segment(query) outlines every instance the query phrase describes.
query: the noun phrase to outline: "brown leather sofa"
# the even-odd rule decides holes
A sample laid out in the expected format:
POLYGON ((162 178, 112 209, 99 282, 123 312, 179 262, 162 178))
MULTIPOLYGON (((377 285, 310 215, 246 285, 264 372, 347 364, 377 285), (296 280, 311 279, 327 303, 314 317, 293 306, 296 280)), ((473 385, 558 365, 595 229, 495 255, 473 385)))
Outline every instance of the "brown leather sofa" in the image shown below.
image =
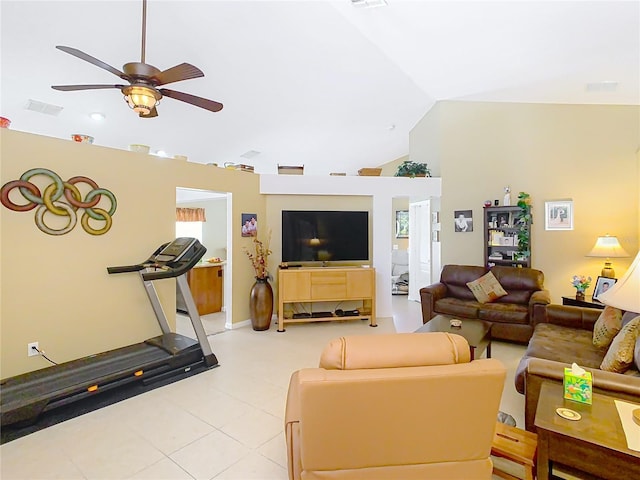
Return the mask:
POLYGON ((420 289, 423 323, 425 323, 438 314, 461 318, 467 318, 484 320, 492 323, 492 337, 522 343, 527 343, 532 334, 536 318, 542 320, 546 305, 550 303, 549 293, 544 287, 544 274, 537 269, 496 266, 489 268, 479 266, 447 265, 443 268, 439 282, 420 289), (492 272, 507 294, 494 302, 482 304, 478 302, 466 284, 486 274, 488 270, 492 272))
POLYGON ((552 382, 562 384, 565 367, 569 367, 574 362, 592 373, 593 391, 603 393, 640 404, 640 377, 634 376, 637 372, 631 372, 624 374, 601 371, 599 367, 607 351, 593 346, 593 327, 602 311, 588 308, 557 305, 549 305, 546 309, 545 316, 541 322, 535 326, 534 333, 516 371, 515 384, 517 391, 525 395, 525 429, 535 431, 534 423, 539 394, 542 382, 552 382))
POLYGON ((491 445, 506 372, 505 367, 495 359, 470 360, 469 344, 462 336, 446 333, 408 333, 342 337, 331 341, 322 352, 319 368, 307 368, 294 372, 290 381, 285 416, 285 432, 287 448, 289 478, 293 480, 370 479, 401 479, 406 480, 432 478, 488 479, 492 477, 491 445))

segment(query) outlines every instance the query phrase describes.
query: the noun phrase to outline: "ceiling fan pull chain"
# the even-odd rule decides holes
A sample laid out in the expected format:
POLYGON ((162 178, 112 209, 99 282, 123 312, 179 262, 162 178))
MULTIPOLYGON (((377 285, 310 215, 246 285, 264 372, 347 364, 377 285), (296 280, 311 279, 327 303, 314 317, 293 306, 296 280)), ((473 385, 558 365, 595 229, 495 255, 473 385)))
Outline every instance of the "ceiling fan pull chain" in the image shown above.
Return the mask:
POLYGON ((145 57, 146 35, 146 18, 147 0, 142 0, 143 5, 142 18, 142 36, 141 59, 141 63, 145 63, 145 57))

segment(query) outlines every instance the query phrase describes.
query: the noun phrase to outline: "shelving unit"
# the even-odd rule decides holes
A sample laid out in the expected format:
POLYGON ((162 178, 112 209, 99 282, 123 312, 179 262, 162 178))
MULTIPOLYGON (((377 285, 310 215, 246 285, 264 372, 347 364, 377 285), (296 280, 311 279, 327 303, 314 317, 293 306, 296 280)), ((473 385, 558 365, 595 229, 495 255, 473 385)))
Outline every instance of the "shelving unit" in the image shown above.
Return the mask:
MULTIPOLYGON (((531 256, 523 257, 518 253, 518 233, 520 230, 520 225, 518 225, 518 218, 521 211, 520 207, 515 206, 484 207, 484 257, 485 265, 490 267, 496 265, 522 267, 531 267, 531 256)), ((529 250, 531 250, 531 241, 530 237, 531 225, 531 221, 526 221, 525 228, 529 235, 529 250)))

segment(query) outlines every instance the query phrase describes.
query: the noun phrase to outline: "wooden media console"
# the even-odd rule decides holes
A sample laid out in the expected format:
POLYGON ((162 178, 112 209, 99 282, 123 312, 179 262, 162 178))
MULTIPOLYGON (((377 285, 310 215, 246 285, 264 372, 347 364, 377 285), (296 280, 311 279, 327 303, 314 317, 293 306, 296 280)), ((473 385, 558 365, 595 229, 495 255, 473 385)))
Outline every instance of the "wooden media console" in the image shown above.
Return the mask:
POLYGON ((336 320, 369 319, 372 327, 377 327, 375 314, 376 296, 375 269, 360 267, 320 267, 316 268, 292 268, 279 270, 278 281, 279 298, 278 305, 278 332, 284 332, 284 323, 310 322, 336 320), (284 318, 284 304, 299 303, 330 302, 341 302, 343 301, 362 301, 362 307, 357 315, 348 315, 340 316, 332 312, 326 312, 326 316, 314 316, 310 313, 306 317, 284 318))

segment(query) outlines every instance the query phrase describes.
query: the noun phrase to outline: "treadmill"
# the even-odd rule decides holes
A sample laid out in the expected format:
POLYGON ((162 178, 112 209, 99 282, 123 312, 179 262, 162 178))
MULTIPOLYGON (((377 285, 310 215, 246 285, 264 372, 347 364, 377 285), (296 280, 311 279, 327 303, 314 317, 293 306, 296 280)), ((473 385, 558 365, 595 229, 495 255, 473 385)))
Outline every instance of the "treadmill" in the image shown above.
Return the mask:
POLYGON ((140 343, 93 355, 9 378, 1 381, 1 426, 19 423, 26 425, 36 422, 40 414, 88 397, 136 382, 146 385, 190 375, 219 365, 211 349, 186 279, 186 273, 194 267, 207 251, 196 238, 181 237, 159 247, 145 262, 136 265, 107 267, 108 274, 138 272, 163 334, 140 343), (196 334, 197 341, 171 331, 154 286, 153 281, 175 277, 178 288, 185 302, 187 311, 196 334))

